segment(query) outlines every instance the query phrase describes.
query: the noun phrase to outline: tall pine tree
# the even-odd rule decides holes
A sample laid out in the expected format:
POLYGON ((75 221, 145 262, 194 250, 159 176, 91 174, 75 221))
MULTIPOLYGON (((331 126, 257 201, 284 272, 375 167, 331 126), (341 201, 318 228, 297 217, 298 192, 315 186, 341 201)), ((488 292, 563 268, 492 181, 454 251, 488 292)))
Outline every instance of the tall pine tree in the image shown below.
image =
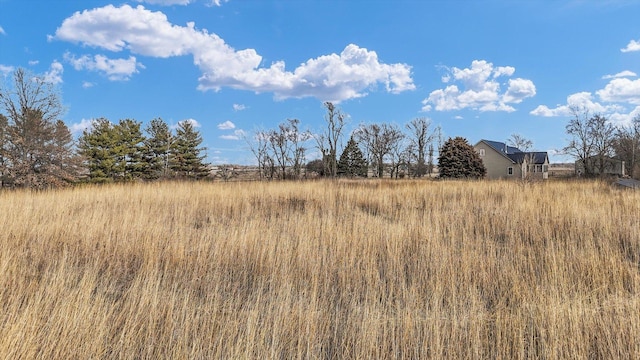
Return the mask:
POLYGON ((79 146, 80 154, 84 157, 86 165, 89 171, 89 177, 91 182, 109 182, 117 180, 122 171, 118 165, 119 154, 117 149, 118 143, 118 134, 113 124, 107 118, 99 118, 92 121, 92 125, 90 129, 85 129, 79 139, 79 146))
POLYGON ((166 122, 160 118, 152 119, 145 129, 148 136, 144 142, 144 159, 148 166, 147 172, 145 177, 151 179, 166 178, 170 175, 169 162, 170 151, 173 138, 170 128, 166 122))
POLYGON ((206 149, 200 146, 203 140, 199 132, 194 127, 191 121, 183 121, 179 123, 174 140, 171 145, 169 164, 171 170, 177 177, 185 179, 201 179, 206 177, 209 173, 208 164, 204 163, 205 156, 201 153, 206 149))
POLYGON ((118 141, 117 152, 119 156, 119 161, 118 168, 123 170, 122 179, 129 180, 142 178, 147 171, 148 164, 143 159, 143 143, 145 139, 141 130, 141 123, 130 119, 125 119, 120 121, 115 128, 117 132, 118 141))

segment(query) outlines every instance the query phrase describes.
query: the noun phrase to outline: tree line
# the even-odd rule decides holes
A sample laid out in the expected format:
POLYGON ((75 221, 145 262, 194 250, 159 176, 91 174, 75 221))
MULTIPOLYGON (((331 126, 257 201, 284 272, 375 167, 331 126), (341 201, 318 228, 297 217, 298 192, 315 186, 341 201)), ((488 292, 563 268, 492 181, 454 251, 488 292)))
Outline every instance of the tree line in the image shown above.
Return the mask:
POLYGON ((274 179, 285 179, 298 178, 303 175, 302 170, 313 172, 325 177, 352 176, 366 177, 369 173, 369 168, 373 169, 371 176, 382 177, 386 173, 395 178, 407 176, 414 177, 421 177, 431 173, 434 167, 435 142, 442 145, 442 135, 439 127, 433 127, 430 119, 422 117, 413 119, 402 128, 394 124, 381 123, 363 124, 350 134, 347 144, 343 146, 345 134, 344 130, 348 116, 330 101, 323 104, 326 111, 324 129, 315 134, 307 130, 301 131, 299 119, 290 119, 280 124, 277 129, 256 131, 245 139, 256 160, 261 178, 274 179), (306 162, 306 154, 310 148, 308 142, 315 141, 314 148, 318 150, 321 158, 306 162))
POLYGON ((564 149, 564 153, 571 155, 582 165, 585 177, 604 176, 613 159, 624 161, 626 174, 633 178, 640 178, 640 115, 636 115, 629 124, 615 125, 606 117, 599 113, 592 114, 589 110, 584 108, 575 107, 571 109, 573 116, 566 127, 566 132, 570 137, 568 144, 564 149))
POLYGON ((107 182, 169 178, 190 179, 202 179, 210 173, 205 158, 201 135, 189 120, 180 122, 174 132, 161 118, 152 120, 146 128, 142 129, 142 123, 131 119, 124 119, 115 124, 104 118, 93 120, 90 127, 84 131, 76 143, 69 129, 60 118, 64 110, 59 92, 52 84, 20 68, 14 72, 11 85, 0 88, 0 188, 25 188, 42 189, 69 185, 79 181, 102 183, 107 182))
MULTIPOLYGON (((173 179, 202 179, 209 176, 210 166, 205 161, 205 150, 201 134, 190 121, 182 121, 173 129, 162 118, 152 119, 144 129, 141 122, 125 118, 116 123, 98 117, 75 141, 69 129, 60 118, 64 110, 58 90, 53 85, 21 68, 14 72, 10 85, 0 87, 0 187, 40 189, 67 185, 80 181, 99 183, 138 180, 173 179)), ((303 130, 298 119, 287 119, 272 130, 258 130, 244 138, 255 158, 261 179, 299 179, 312 172, 324 177, 421 177, 432 174, 436 161, 442 177, 483 177, 486 171, 466 140, 458 137, 444 141, 440 127, 433 127, 430 118, 418 117, 401 126, 385 123, 361 124, 349 135, 345 145, 347 115, 331 102, 325 102, 324 128, 318 132, 303 130), (307 162, 308 151, 316 148, 319 158, 307 162)), ((629 126, 615 126, 602 114, 590 114, 586 109, 573 108, 573 117, 565 128, 570 138, 563 152, 582 162, 587 176, 603 175, 608 158, 624 160, 627 174, 640 177, 640 115, 635 117, 629 126)), ((529 148, 532 142, 517 136, 513 140, 516 147, 529 148)))

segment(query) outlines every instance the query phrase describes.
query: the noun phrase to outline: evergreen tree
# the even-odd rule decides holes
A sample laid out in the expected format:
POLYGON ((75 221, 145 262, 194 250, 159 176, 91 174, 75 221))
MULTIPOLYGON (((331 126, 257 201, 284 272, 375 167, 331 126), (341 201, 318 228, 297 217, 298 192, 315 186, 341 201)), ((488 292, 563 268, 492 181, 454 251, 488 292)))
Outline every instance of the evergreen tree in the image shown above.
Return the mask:
POLYGON ((171 145, 169 164, 170 168, 175 175, 181 178, 192 179, 201 179, 209 175, 208 164, 204 163, 205 156, 201 154, 205 149, 200 147, 202 140, 200 133, 196 130, 191 122, 187 121, 182 121, 177 126, 175 138, 171 145))
POLYGON ((84 130, 79 139, 79 147, 80 153, 85 159, 86 165, 89 171, 89 177, 91 182, 110 182, 118 179, 122 171, 118 165, 119 154, 117 149, 118 143, 118 133, 113 124, 106 118, 94 119, 90 129, 84 130))
POLYGON ((121 179, 129 180, 142 178, 147 171, 148 165, 143 159, 143 143, 145 139, 141 130, 141 123, 130 119, 120 120, 119 124, 115 126, 116 134, 118 141, 116 148, 116 152, 119 158, 118 169, 122 171, 121 179))
POLYGON ((169 156, 173 137, 167 123, 159 117, 151 121, 145 130, 148 136, 144 143, 144 161, 148 164, 147 173, 145 177, 153 179, 161 178, 165 178, 169 176, 169 156))
POLYGON ((338 175, 343 176, 353 177, 357 176, 366 177, 368 170, 367 162, 362 152, 358 146, 353 136, 352 135, 347 144, 340 157, 337 167, 338 171, 338 175))
POLYGON ((444 144, 440 152, 438 160, 438 165, 441 178, 480 178, 484 177, 486 173, 486 169, 483 164, 482 160, 478 154, 465 138, 459 137, 454 138, 449 138, 444 144))

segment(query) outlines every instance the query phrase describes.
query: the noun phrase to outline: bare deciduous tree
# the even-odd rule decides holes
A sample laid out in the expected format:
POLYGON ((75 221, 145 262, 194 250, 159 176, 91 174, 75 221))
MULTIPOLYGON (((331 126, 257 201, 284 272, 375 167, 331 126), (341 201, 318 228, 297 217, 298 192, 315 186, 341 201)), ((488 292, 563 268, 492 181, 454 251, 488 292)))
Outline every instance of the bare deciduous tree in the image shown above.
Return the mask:
POLYGON ((640 115, 636 115, 632 120, 630 125, 618 127, 614 142, 614 151, 618 157, 625 161, 626 173, 633 178, 638 178, 640 174, 638 174, 638 167, 640 167, 640 115))
POLYGON ((72 149, 72 139, 66 135, 68 131, 65 124, 59 119, 63 111, 59 93, 53 84, 46 82, 43 78, 31 74, 20 67, 14 72, 12 86, 0 88, 0 109, 8 121, 5 130, 3 158, 4 167, 3 176, 13 187, 43 188, 62 185, 74 179, 76 175, 71 172, 72 168, 60 168, 66 165, 68 159, 62 160, 64 156, 74 156, 72 149))
POLYGON ((322 134, 318 134, 316 137, 317 144, 319 149, 322 154, 325 172, 328 176, 335 177, 337 176, 337 165, 338 161, 337 156, 339 143, 341 139, 343 130, 346 120, 346 115, 341 112, 332 102, 326 102, 323 104, 327 111, 325 118, 327 127, 322 134))
POLYGON ((599 114, 591 115, 588 109, 580 108, 572 108, 573 117, 566 126, 566 133, 571 136, 569 143, 564 149, 565 153, 572 155, 584 166, 584 171, 586 176, 593 176, 598 173, 604 175, 604 169, 607 164, 607 158, 612 154, 614 141, 615 127, 603 116, 599 114))
POLYGON ((429 146, 433 140, 436 132, 430 132, 431 120, 424 117, 420 117, 414 119, 405 126, 409 132, 409 139, 412 146, 410 154, 416 161, 414 173, 414 177, 421 177, 425 175, 428 168, 426 159, 429 146))
POLYGON ((510 137, 508 141, 508 145, 515 147, 524 152, 527 152, 531 150, 533 146, 533 142, 519 134, 515 133, 510 135, 510 137))
POLYGON ((395 145, 404 138, 404 135, 397 126, 386 124, 376 124, 364 125, 357 129, 354 135, 358 140, 358 142, 364 145, 366 149, 367 155, 371 162, 376 168, 376 173, 378 177, 382 178, 384 174, 384 160, 387 155, 389 155, 395 145))
POLYGON ((311 138, 311 134, 307 131, 300 132, 299 127, 299 119, 289 119, 285 122, 280 124, 277 130, 272 130, 267 133, 269 149, 279 168, 281 178, 284 179, 287 177, 287 167, 291 167, 294 176, 299 177, 304 163, 306 148, 302 145, 311 138))

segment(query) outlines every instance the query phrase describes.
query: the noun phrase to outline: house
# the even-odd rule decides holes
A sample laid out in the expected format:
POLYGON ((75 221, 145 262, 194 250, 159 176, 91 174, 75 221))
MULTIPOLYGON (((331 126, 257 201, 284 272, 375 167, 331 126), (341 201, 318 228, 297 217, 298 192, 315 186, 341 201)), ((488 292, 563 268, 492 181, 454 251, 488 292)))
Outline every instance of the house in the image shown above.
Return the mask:
POLYGON ((486 177, 490 179, 548 179, 549 161, 547 152, 524 152, 517 148, 513 147, 501 142, 486 140, 482 139, 473 147, 480 156, 487 171, 486 177))
MULTIPOLYGON (((592 156, 587 158, 586 162, 589 166, 591 170, 591 175, 607 175, 623 177, 625 176, 625 163, 624 161, 606 156, 592 156), (600 173, 602 168, 602 174, 600 173)), ((579 160, 575 162, 575 171, 578 176, 586 175, 584 161, 579 160)))

